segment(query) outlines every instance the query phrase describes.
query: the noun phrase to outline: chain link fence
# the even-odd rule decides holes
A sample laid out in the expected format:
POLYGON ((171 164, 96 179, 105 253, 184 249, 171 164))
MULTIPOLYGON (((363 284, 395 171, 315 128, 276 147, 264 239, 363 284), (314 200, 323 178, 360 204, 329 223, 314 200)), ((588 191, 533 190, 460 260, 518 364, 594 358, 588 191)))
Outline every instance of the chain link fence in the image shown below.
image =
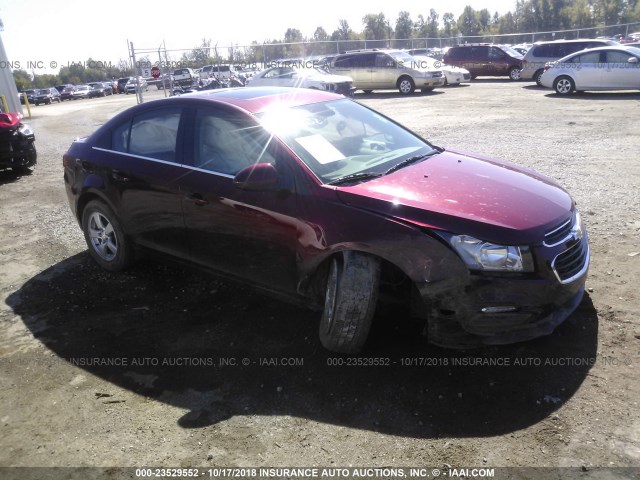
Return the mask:
POLYGON ((179 68, 191 68, 196 69, 211 64, 232 64, 247 68, 259 69, 285 59, 298 59, 314 60, 351 50, 379 48, 406 49, 438 49, 466 43, 490 43, 513 44, 531 43, 535 41, 619 36, 626 39, 631 33, 640 32, 640 22, 566 30, 510 34, 487 34, 472 36, 459 35, 446 37, 404 39, 315 41, 288 43, 266 43, 260 44, 186 48, 169 50, 164 47, 155 49, 132 49, 130 57, 136 57, 137 70, 148 69, 157 65, 165 72, 179 68))

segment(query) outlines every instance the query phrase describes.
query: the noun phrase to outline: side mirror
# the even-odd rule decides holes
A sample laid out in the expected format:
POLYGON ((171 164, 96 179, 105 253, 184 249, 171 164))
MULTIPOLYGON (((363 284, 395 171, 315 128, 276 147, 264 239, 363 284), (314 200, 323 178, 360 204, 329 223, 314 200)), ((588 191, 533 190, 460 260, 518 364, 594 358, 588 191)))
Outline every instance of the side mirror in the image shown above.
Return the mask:
POLYGON ((247 167, 246 167, 236 174, 233 180, 233 185, 241 190, 254 191, 262 191, 273 190, 279 184, 278 174, 274 166, 269 163, 258 163, 247 167))
POLYGON ((628 63, 638 63, 638 61, 639 61, 637 57, 631 57, 628 59, 628 63))

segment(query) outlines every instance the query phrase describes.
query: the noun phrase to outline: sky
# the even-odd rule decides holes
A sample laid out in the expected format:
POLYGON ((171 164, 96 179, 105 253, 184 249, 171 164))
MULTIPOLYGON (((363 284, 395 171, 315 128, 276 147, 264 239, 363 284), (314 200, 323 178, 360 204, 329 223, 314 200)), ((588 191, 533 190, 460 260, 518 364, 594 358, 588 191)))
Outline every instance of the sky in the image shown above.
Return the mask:
MULTIPOLYGON (((72 62, 84 62, 90 57, 95 60, 116 65, 120 59, 128 59, 127 41, 132 42, 136 50, 149 49, 156 51, 164 42, 168 50, 191 49, 201 44, 202 39, 211 39, 212 46, 247 45, 252 41, 262 42, 269 39, 282 39, 287 28, 298 28, 305 37, 311 37, 318 26, 322 26, 330 35, 337 28, 339 19, 346 19, 354 31, 362 31, 362 17, 368 13, 384 13, 394 26, 400 11, 409 11, 414 22, 420 13, 426 18, 431 7, 441 15, 450 11, 457 18, 467 4, 478 10, 487 7, 492 14, 496 11, 502 14, 515 8, 515 0, 448 0, 416 1, 368 0, 364 2, 337 0, 287 2, 239 0, 206 1, 198 0, 180 1, 126 0, 67 0, 60 2, 41 0, 0 0, 0 18, 4 25, 4 31, 0 33, 10 61, 14 67, 42 73, 57 73, 59 67, 72 62)), ((170 55, 177 60, 183 52, 175 52, 170 55)), ((157 58, 157 54, 152 54, 152 62, 157 58)))

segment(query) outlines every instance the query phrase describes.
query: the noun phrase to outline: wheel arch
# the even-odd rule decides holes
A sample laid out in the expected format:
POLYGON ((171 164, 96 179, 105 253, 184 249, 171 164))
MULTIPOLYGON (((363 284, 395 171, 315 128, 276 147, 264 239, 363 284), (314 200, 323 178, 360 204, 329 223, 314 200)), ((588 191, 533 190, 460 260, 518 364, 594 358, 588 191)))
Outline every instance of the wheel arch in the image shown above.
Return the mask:
POLYGON ((330 264, 334 258, 347 252, 353 252, 363 254, 374 258, 380 262, 381 272, 381 285, 392 284, 404 284, 416 286, 415 280, 411 278, 410 274, 390 258, 382 255, 371 246, 360 244, 345 244, 337 245, 328 251, 318 260, 308 274, 304 276, 299 285, 298 290, 313 298, 321 305, 324 294, 326 281, 328 276, 330 264))
POLYGON ((93 200, 98 200, 106 204, 109 208, 115 212, 116 210, 114 205, 103 192, 95 188, 89 188, 82 192, 78 199, 76 209, 76 214, 77 220, 80 226, 82 226, 82 221, 84 210, 87 204, 93 200))

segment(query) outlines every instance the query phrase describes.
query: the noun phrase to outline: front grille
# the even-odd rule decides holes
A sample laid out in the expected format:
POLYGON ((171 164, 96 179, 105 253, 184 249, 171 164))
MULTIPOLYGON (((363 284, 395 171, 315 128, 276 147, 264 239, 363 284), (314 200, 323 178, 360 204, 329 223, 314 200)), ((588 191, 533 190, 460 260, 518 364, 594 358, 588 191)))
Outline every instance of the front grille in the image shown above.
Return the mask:
POLYGON ((572 229, 577 219, 577 214, 573 214, 572 217, 555 227, 551 230, 545 234, 545 238, 543 244, 548 247, 552 247, 558 245, 562 243, 569 238, 570 238, 572 229))
POLYGON ((583 230, 580 215, 577 211, 574 211, 571 217, 556 226, 545 234, 543 245, 548 248, 564 248, 564 250, 557 254, 551 264, 552 269, 557 278, 560 283, 564 284, 572 282, 583 275, 587 270, 589 263, 589 248, 587 236, 583 230))
POLYGON ((582 275, 588 266, 589 254, 589 247, 585 236, 567 250, 557 256, 552 263, 552 267, 558 279, 562 283, 569 283, 582 275))

